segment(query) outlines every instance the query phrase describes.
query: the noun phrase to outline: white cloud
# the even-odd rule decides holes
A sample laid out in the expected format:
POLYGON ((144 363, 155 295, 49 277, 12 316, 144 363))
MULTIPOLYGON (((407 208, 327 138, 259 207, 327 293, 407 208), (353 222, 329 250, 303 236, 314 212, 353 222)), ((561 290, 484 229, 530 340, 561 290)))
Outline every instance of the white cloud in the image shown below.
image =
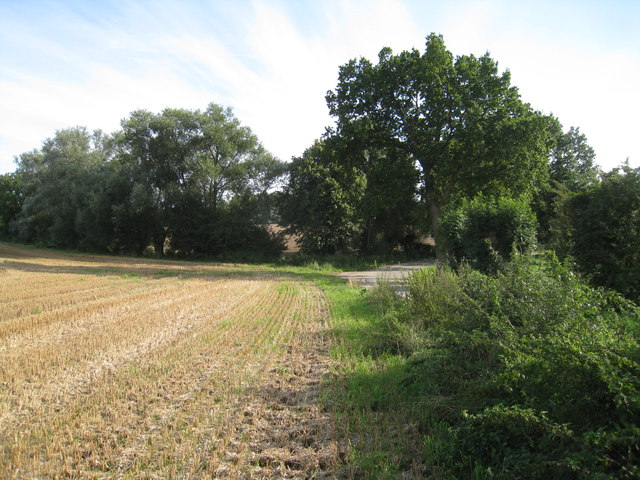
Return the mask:
POLYGON ((499 2, 475 2, 456 12, 443 27, 446 45, 455 54, 482 54, 487 50, 502 68, 508 68, 512 75, 512 83, 518 87, 523 98, 535 108, 556 115, 567 130, 571 126, 579 127, 597 153, 596 162, 606 170, 619 166, 628 156, 632 166, 640 166, 640 147, 633 140, 637 123, 635 112, 640 111, 640 96, 637 92, 637 80, 640 76, 640 56, 624 49, 616 50, 604 45, 595 50, 580 38, 571 38, 560 41, 554 37, 546 37, 526 26, 526 18, 502 18, 504 5, 499 2))
POLYGON ((597 153, 597 162, 608 170, 619 165, 628 157, 635 166, 640 165, 640 148, 634 139, 637 122, 635 112, 640 111, 640 96, 637 92, 637 80, 640 76, 640 61, 625 54, 610 52, 587 53, 577 48, 535 44, 524 50, 529 62, 514 61, 513 74, 514 83, 519 86, 523 95, 533 106, 555 114, 566 127, 579 126, 597 153))
POLYGON ((3 141, 0 145, 0 171, 11 169, 11 156, 37 147, 57 129, 78 125, 112 131, 118 128, 120 119, 134 109, 141 108, 158 111, 166 107, 203 108, 212 101, 233 107, 241 121, 252 128, 268 149, 285 160, 299 154, 324 132, 324 128, 331 123, 324 97, 327 91, 335 87, 339 66, 355 56, 374 57, 382 46, 389 45, 399 50, 412 47, 411 42, 420 38, 408 12, 399 1, 355 2, 337 0, 330 4, 323 4, 318 10, 329 27, 316 30, 316 36, 308 36, 284 10, 264 1, 253 1, 253 15, 236 26, 236 43, 223 43, 215 30, 208 31, 186 23, 183 15, 178 29, 162 28, 168 18, 146 12, 144 22, 155 26, 152 31, 142 28, 135 32, 110 17, 93 24, 74 14, 61 18, 102 48, 95 56, 85 56, 93 52, 82 45, 69 46, 31 33, 32 50, 46 47, 49 57, 73 64, 74 72, 67 72, 76 79, 69 81, 47 74, 40 76, 19 75, 17 80, 1 80, 0 107, 4 113, 0 125, 3 141))
POLYGON ((389 45, 399 49, 411 47, 418 30, 400 1, 380 0, 374 3, 351 2, 343 1, 326 3, 322 20, 331 26, 324 31, 311 36, 300 30, 286 13, 265 2, 254 2, 256 17, 248 40, 252 52, 264 69, 261 78, 261 87, 252 91, 236 90, 234 101, 240 117, 250 119, 249 123, 266 145, 287 161, 292 155, 298 155, 324 132, 324 128, 332 123, 325 101, 327 91, 336 87, 339 66, 352 58, 361 56, 374 57, 383 46, 389 45))
POLYGON ((44 139, 53 135, 55 130, 77 125, 86 126, 90 129, 100 129, 110 132, 118 128, 121 119, 134 109, 143 108, 158 111, 167 106, 168 92, 176 106, 201 104, 204 100, 202 93, 195 90, 185 81, 169 72, 160 70, 152 71, 145 77, 135 77, 108 67, 98 66, 87 69, 88 79, 87 83, 76 84, 24 76, 17 82, 0 82, 0 88, 4 94, 0 98, 0 110, 4 113, 0 120, 0 129, 2 136, 11 139, 9 145, 3 148, 0 167, 8 171, 9 164, 7 156, 14 155, 39 147, 44 139))
POLYGON ((562 42, 551 36, 545 38, 527 25, 527 18, 513 19, 505 17, 505 3, 499 0, 458 3, 448 9, 431 3, 390 0, 327 0, 308 7, 314 17, 302 21, 278 2, 255 0, 214 19, 214 11, 201 6, 191 9, 162 4, 156 10, 134 3, 111 15, 59 15, 55 21, 66 22, 61 31, 83 32, 70 43, 32 30, 26 36, 26 52, 46 52, 46 56, 37 56, 60 69, 51 72, 40 65, 0 72, 0 172, 12 170, 12 156, 36 148, 57 129, 77 125, 112 131, 119 127, 119 121, 137 107, 160 112, 164 107, 203 108, 211 101, 232 107, 242 123, 252 128, 268 149, 285 160, 302 153, 331 123, 324 97, 327 91, 336 87, 339 66, 360 55, 375 60, 380 49, 387 45, 397 52, 414 47, 423 50, 425 36, 433 31, 443 33, 448 47, 454 54, 491 52, 492 57, 511 70, 514 83, 532 106, 557 115, 565 126, 580 126, 599 155, 598 162, 608 168, 618 165, 628 155, 637 166, 640 156, 634 137, 635 113, 640 110, 640 98, 634 85, 640 77, 640 58, 637 53, 602 49, 593 52, 578 42, 562 42), (208 27, 209 20, 227 24, 228 31, 208 27), (450 14, 443 22, 439 15, 444 11, 450 14), (90 39, 90 45, 81 45, 83 39, 90 39))

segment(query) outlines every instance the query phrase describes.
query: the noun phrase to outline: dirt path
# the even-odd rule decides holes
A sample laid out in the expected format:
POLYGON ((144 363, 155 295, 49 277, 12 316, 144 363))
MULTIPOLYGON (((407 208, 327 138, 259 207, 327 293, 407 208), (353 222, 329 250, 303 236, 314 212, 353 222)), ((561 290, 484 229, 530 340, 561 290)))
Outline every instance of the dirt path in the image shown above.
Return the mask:
POLYGON ((380 280, 388 281, 394 288, 400 292, 404 292, 404 281, 409 274, 426 267, 435 265, 436 261, 435 259, 418 261, 386 266, 376 269, 364 271, 346 272, 336 275, 346 280, 353 285, 359 285, 365 288, 369 288, 375 286, 380 280))

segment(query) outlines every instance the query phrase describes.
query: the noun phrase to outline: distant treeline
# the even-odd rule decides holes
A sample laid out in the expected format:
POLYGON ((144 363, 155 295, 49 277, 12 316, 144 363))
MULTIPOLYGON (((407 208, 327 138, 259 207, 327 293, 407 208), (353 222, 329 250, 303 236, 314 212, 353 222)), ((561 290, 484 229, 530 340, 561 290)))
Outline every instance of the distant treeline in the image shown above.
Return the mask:
POLYGON ((577 127, 564 131, 557 118, 540 113, 522 100, 507 71, 499 73, 497 62, 487 54, 452 56, 440 35, 429 35, 424 52, 381 50, 377 64, 364 59, 352 60, 340 68, 337 87, 326 95, 327 105, 337 123, 299 157, 287 164, 267 153, 250 129, 241 125, 230 110, 212 103, 206 110, 167 109, 158 114, 138 110, 122 121, 122 130, 108 135, 79 127, 59 131, 39 149, 20 155, 16 172, 0 177, 0 232, 22 240, 43 245, 139 254, 152 244, 157 255, 227 257, 249 252, 257 256, 276 255, 282 250, 282 240, 270 234, 265 225, 277 222, 299 238, 303 252, 313 254, 430 254, 423 240, 428 234, 436 239, 439 259, 470 260, 495 251, 507 258, 513 246, 537 243, 556 250, 563 258, 572 257, 595 281, 627 292, 638 289, 639 171, 624 167, 604 175, 594 163, 595 153, 577 127), (476 238, 485 246, 473 246, 476 238))
POLYGON ((262 225, 269 223, 271 216, 271 191, 286 170, 284 164, 265 151, 249 128, 242 126, 229 109, 212 104, 204 112, 169 108, 158 114, 137 110, 122 122, 122 130, 109 135, 79 127, 59 131, 39 149, 19 156, 17 172, 3 177, 3 200, 7 203, 1 224, 4 231, 24 241, 47 246, 100 250, 139 255, 152 244, 158 257, 168 253, 186 256, 219 256, 240 252, 278 253, 282 245, 262 225))

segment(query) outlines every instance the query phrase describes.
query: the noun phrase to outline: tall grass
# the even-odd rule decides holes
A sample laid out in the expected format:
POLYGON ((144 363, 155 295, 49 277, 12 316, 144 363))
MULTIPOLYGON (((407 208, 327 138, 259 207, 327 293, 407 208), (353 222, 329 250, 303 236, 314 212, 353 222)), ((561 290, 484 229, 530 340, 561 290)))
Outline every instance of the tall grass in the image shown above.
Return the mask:
POLYGON ((407 358, 401 354, 393 334, 395 330, 393 320, 384 316, 383 312, 391 304, 395 304, 400 300, 388 285, 383 284, 376 289, 378 293, 373 297, 361 289, 344 286, 344 282, 326 278, 316 278, 327 296, 330 312, 330 330, 333 339, 332 352, 334 363, 330 379, 325 388, 325 404, 335 414, 339 442, 343 444, 343 459, 345 464, 342 476, 346 478, 396 478, 404 474, 408 478, 421 478, 425 470, 420 454, 422 439, 417 427, 421 417, 419 406, 414 400, 403 393, 403 373, 406 369, 407 358), (379 302, 371 302, 374 297, 379 302))

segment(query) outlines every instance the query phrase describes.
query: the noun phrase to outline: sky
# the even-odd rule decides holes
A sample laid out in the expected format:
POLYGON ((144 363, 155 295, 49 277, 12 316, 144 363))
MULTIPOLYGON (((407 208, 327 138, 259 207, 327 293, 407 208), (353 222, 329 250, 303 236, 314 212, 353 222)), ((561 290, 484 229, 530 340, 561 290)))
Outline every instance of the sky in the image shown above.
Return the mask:
POLYGON ((325 94, 336 87, 339 67, 353 58, 367 57, 374 62, 382 47, 391 47, 395 53, 414 48, 424 51, 425 37, 433 32, 443 35, 447 48, 455 55, 490 53, 502 70, 508 69, 523 99, 537 110, 557 116, 564 127, 578 126, 596 152, 596 162, 607 171, 628 160, 632 167, 640 166, 639 120, 640 108, 640 0, 481 0, 132 0, 94 1, 0 0, 0 174, 15 170, 14 156, 38 148, 59 129, 77 126, 113 133, 133 110, 144 109, 157 113, 166 108, 204 109, 211 102, 231 107, 242 124, 250 127, 269 151, 284 161, 302 154, 333 122, 326 105, 325 94))

